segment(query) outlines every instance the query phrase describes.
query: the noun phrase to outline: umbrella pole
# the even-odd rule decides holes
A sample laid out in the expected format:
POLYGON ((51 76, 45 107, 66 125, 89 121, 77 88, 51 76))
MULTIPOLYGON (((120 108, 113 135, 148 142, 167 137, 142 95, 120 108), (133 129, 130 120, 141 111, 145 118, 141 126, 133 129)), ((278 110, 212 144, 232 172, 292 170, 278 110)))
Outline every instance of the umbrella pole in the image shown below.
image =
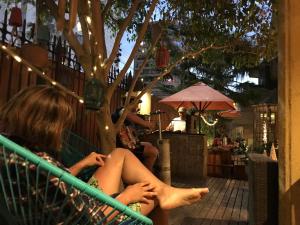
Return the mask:
POLYGON ((201 132, 201 115, 199 110, 198 119, 198 134, 202 133, 201 132))
POLYGON ((159 112, 158 116, 158 120, 159 130, 159 140, 162 140, 162 134, 161 121, 161 115, 159 112))

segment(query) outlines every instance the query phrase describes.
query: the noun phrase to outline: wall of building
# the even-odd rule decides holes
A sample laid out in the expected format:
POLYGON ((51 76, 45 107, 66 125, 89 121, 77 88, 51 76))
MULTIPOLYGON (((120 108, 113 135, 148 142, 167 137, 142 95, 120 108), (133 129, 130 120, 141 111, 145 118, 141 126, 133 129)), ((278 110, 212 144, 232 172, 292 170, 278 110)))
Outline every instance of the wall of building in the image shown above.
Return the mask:
POLYGON ((300 82, 300 41, 300 1, 296 0, 285 0, 280 2, 279 39, 279 94, 278 98, 279 122, 279 204, 279 219, 280 225, 300 225, 300 136, 300 90, 299 86, 300 82))

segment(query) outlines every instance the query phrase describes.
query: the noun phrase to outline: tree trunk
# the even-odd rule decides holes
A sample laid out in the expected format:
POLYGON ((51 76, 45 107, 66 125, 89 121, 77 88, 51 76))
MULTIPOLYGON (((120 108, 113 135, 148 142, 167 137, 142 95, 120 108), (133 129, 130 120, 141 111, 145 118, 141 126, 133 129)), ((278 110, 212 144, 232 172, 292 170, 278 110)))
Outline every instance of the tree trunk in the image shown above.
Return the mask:
POLYGON ((100 138, 102 153, 107 154, 109 154, 116 146, 116 134, 114 126, 111 119, 110 107, 108 103, 102 106, 100 110, 99 114, 97 118, 98 125, 100 138))

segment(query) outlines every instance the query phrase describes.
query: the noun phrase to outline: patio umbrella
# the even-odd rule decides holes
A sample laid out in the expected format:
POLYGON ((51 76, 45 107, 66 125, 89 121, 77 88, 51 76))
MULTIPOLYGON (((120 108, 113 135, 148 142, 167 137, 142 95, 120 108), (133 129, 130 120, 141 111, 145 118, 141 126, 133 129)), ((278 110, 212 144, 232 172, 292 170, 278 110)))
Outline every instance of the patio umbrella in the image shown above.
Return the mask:
POLYGON ((205 119, 202 115, 204 111, 211 110, 217 110, 221 111, 226 110, 235 110, 234 101, 221 93, 202 82, 200 82, 191 86, 176 93, 161 100, 159 102, 167 104, 177 109, 182 106, 186 108, 196 108, 199 113, 198 115, 199 133, 201 126, 200 118, 205 119))
POLYGON ((239 117, 240 117, 241 114, 240 111, 236 110, 226 110, 228 111, 224 111, 218 112, 218 114, 219 116, 227 119, 233 119, 239 117))
POLYGON ((160 100, 160 102, 171 106, 177 109, 182 106, 186 108, 190 108, 195 107, 198 111, 202 112, 206 110, 235 110, 234 101, 221 93, 205 84, 205 83, 200 82, 191 86, 172 95, 160 100))

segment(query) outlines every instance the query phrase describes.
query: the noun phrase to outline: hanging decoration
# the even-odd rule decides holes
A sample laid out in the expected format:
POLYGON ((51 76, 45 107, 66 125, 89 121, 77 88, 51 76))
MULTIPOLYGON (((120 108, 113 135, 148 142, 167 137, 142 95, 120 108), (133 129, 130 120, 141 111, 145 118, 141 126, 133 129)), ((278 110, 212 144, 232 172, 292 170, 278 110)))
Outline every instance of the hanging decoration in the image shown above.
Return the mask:
POLYGON ((16 6, 11 9, 11 12, 9 20, 9 25, 15 27, 21 27, 22 25, 22 13, 21 9, 16 6))
POLYGON ((162 45, 158 48, 156 55, 156 64, 157 68, 161 68, 159 69, 165 68, 167 67, 169 63, 169 59, 170 57, 168 49, 162 45))
POLYGON ((218 118, 217 118, 212 122, 207 121, 205 117, 202 115, 200 115, 201 119, 203 120, 206 125, 211 126, 215 126, 217 124, 218 120, 218 118))
POLYGON ((103 99, 103 89, 101 84, 99 80, 94 77, 87 79, 85 83, 84 92, 85 105, 87 109, 94 110, 99 110, 100 107, 103 99))
POLYGON ((22 13, 21 9, 16 6, 11 9, 11 12, 9 20, 9 25, 12 26, 11 37, 12 43, 12 45, 13 47, 18 37, 18 32, 17 28, 22 26, 22 13), (13 36, 17 37, 14 40, 13 36))

